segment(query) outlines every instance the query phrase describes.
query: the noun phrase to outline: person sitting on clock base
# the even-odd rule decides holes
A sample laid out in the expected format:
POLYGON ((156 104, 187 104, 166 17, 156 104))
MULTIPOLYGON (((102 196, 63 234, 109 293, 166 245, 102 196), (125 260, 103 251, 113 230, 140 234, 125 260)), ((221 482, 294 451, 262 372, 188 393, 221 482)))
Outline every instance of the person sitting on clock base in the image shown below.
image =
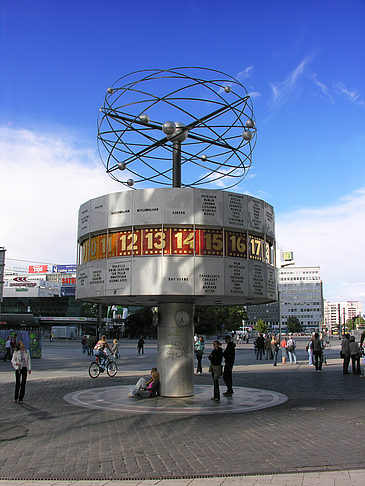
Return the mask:
POLYGON ((135 385, 127 395, 131 398, 139 397, 142 398, 150 398, 155 397, 160 395, 160 387, 159 374, 156 368, 151 368, 151 377, 148 381, 143 377, 140 378, 135 385))

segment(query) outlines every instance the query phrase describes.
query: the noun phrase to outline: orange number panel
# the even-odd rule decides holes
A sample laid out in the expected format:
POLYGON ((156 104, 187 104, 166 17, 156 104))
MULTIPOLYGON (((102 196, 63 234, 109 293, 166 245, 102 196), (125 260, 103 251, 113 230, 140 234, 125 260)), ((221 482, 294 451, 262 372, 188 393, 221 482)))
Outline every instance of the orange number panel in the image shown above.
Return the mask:
POLYGON ((200 229, 196 231, 196 254, 201 255, 206 255, 223 256, 223 234, 222 230, 210 229, 200 229))

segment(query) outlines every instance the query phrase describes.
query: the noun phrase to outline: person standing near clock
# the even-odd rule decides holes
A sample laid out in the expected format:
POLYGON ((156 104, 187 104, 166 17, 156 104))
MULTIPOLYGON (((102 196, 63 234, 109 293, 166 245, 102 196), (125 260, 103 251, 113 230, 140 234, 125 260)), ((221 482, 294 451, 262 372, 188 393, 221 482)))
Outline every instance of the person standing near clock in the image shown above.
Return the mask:
POLYGON ((220 401, 219 379, 222 374, 222 367, 223 351, 219 341, 215 340, 213 343, 213 350, 210 354, 208 358, 211 363, 209 370, 211 372, 214 386, 214 396, 210 399, 217 402, 220 401))
POLYGON ((16 380, 14 398, 14 402, 23 403, 25 392, 25 388, 28 374, 31 374, 31 361, 29 352, 22 341, 18 341, 16 344, 14 353, 11 361, 12 365, 15 370, 15 376, 16 380))

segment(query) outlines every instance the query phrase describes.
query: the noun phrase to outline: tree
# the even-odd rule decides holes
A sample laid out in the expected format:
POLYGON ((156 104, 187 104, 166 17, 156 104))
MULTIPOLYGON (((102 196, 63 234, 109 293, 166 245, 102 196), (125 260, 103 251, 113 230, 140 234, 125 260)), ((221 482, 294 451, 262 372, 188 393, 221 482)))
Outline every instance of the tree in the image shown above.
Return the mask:
POLYGON ((290 316, 287 321, 287 325, 288 331, 293 333, 297 333, 302 331, 302 327, 298 317, 294 316, 290 316))
POLYGON ((195 313, 195 331, 197 334, 212 335, 239 329, 242 325, 242 321, 247 317, 245 306, 221 306, 217 307, 205 306, 197 306, 195 313))
POLYGON ((260 333, 265 333, 268 329, 268 324, 266 323, 261 319, 260 318, 254 326, 253 326, 255 330, 256 330, 260 333))
POLYGON ((346 327, 347 327, 349 331, 356 330, 359 325, 364 324, 365 320, 360 316, 358 316, 356 317, 347 319, 346 323, 346 327))
POLYGON ((157 338, 157 332, 156 328, 153 324, 153 315, 151 307, 143 307, 127 317, 125 325, 126 335, 130 338, 140 338, 141 336, 153 338, 157 338))

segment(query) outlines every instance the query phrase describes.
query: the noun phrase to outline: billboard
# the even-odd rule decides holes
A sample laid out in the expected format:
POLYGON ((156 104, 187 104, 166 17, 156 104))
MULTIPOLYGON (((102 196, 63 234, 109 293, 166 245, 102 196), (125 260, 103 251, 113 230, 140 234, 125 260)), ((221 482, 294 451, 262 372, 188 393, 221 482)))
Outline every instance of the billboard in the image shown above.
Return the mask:
POLYGON ((54 265, 53 268, 53 272, 56 273, 76 273, 76 264, 68 264, 66 265, 54 265))
POLYGON ((60 296, 62 297, 75 296, 76 288, 76 286, 70 286, 65 285, 61 286, 60 296))
POLYGON ((292 251, 281 251, 281 261, 288 262, 290 262, 294 260, 294 256, 292 251))
POLYGON ((7 251, 3 248, 0 248, 0 302, 4 301, 3 300, 3 285, 4 277, 5 259, 5 251, 7 251))
POLYGON ((32 274, 35 273, 47 273, 48 271, 48 265, 30 265, 28 269, 28 273, 32 274))

